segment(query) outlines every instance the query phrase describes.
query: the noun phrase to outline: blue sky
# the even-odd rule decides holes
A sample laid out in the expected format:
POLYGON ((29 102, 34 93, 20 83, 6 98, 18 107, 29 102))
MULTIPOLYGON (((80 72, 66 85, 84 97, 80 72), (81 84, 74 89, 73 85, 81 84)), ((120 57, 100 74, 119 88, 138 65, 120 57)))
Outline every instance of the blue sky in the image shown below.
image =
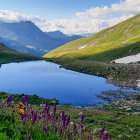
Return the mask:
POLYGON ((97 7, 109 6, 113 3, 118 3, 119 0, 0 0, 0 9, 5 10, 9 10, 11 11, 23 13, 29 15, 36 15, 40 16, 49 20, 59 19, 63 19, 74 18, 76 12, 79 12, 87 10, 92 7, 97 7))
POLYGON ((50 31, 54 31, 59 30, 66 34, 79 34, 94 33, 99 31, 105 28, 112 26, 129 18, 139 13, 140 13, 140 0, 0 0, 0 21, 9 22, 16 22, 29 20, 31 21, 35 24, 42 30, 47 32, 50 31))

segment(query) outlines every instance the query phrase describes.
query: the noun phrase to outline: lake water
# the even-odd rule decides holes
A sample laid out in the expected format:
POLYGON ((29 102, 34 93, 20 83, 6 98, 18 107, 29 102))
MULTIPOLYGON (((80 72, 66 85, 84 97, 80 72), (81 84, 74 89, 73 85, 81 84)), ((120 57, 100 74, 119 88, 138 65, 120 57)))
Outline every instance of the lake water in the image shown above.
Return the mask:
POLYGON ((14 94, 14 93, 23 94, 21 93, 28 94, 35 94, 41 97, 52 99, 55 98, 59 100, 59 103, 64 104, 69 104, 77 106, 89 106, 103 102, 102 100, 98 99, 96 95, 98 95, 102 93, 102 91, 113 90, 117 90, 120 88, 106 82, 106 79, 99 77, 80 73, 64 69, 65 68, 60 68, 59 65, 50 62, 42 61, 32 61, 30 62, 15 63, 5 64, 0 68, 0 91, 3 91, 14 94))

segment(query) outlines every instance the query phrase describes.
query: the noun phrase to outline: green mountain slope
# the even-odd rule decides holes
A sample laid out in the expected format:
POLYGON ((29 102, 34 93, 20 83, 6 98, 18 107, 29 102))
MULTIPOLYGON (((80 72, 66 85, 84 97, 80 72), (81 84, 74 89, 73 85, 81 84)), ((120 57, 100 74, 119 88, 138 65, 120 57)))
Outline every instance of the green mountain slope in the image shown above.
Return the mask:
POLYGON ((12 50, 6 47, 4 44, 0 43, 0 64, 14 62, 26 61, 33 60, 38 60, 41 58, 37 57, 23 53, 22 53, 15 51, 12 50))
POLYGON ((104 61, 108 61, 133 54, 136 54, 140 52, 140 14, 138 15, 133 17, 123 22, 111 27, 101 31, 98 33, 92 36, 85 38, 79 39, 75 41, 73 41, 67 44, 52 51, 44 56, 44 57, 49 58, 53 58, 76 59, 104 61))
POLYGON ((68 69, 74 70, 79 72, 86 73, 103 77, 107 78, 110 82, 120 86, 137 86, 137 80, 140 79, 140 65, 138 64, 133 64, 129 65, 125 64, 112 64, 111 61, 119 58, 131 55, 140 53, 140 14, 138 15, 133 17, 123 22, 111 27, 101 31, 98 33, 92 36, 86 38, 82 38, 71 42, 54 50, 50 52, 44 56, 48 60, 61 64, 64 67, 68 69))

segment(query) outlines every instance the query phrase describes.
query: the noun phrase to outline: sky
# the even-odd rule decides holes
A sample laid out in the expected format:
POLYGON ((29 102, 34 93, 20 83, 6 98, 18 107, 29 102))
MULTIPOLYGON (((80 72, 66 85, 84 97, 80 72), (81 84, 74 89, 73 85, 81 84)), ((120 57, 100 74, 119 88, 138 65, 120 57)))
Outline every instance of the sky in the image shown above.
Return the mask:
POLYGON ((66 34, 80 34, 95 33, 105 28, 112 26, 133 16, 140 13, 140 0, 0 0, 0 21, 9 22, 16 22, 30 20, 36 24, 40 29, 46 32, 59 30, 66 34))

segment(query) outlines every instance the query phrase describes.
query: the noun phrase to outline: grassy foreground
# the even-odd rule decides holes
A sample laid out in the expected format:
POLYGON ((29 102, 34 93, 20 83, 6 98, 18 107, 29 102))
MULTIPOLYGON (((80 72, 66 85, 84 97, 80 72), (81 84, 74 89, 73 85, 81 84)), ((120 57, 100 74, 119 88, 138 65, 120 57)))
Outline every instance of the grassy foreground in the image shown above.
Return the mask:
POLYGON ((4 44, 0 43, 0 65, 6 63, 15 62, 28 61, 35 60, 39 60, 42 58, 37 57, 27 54, 18 52, 10 49, 5 46, 4 44))
POLYGON ((29 103, 31 99, 27 96, 22 96, 22 98, 15 102, 14 96, 9 95, 5 102, 1 97, 0 104, 0 139, 3 140, 26 140, 24 139, 43 140, 45 139, 50 140, 103 140, 118 140, 136 140, 140 139, 140 120, 139 122, 140 113, 136 112, 116 110, 111 109, 110 105, 103 105, 104 111, 99 111, 97 108, 99 107, 91 108, 77 107, 73 107, 68 105, 58 106, 54 105, 50 105, 48 101, 44 104, 44 107, 31 105, 29 103))

